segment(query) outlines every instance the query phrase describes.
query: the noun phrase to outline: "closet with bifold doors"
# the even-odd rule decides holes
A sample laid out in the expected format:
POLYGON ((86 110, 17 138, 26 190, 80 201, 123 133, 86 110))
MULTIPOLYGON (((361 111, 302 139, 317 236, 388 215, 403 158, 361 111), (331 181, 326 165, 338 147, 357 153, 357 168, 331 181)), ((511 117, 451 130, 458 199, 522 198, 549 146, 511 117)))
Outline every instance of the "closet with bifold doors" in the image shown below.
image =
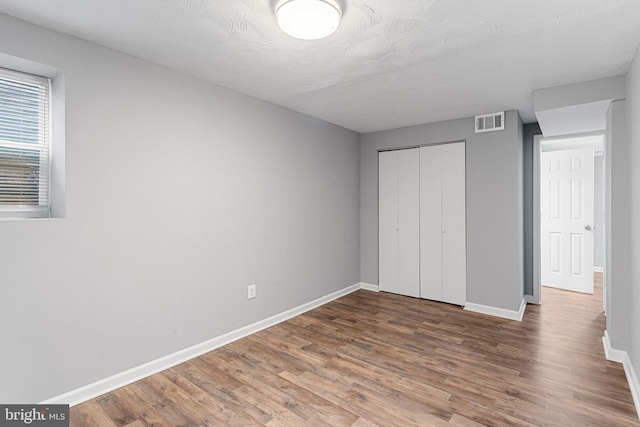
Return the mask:
POLYGON ((381 291, 461 305, 466 304, 466 222, 465 141, 379 152, 379 285, 381 291))

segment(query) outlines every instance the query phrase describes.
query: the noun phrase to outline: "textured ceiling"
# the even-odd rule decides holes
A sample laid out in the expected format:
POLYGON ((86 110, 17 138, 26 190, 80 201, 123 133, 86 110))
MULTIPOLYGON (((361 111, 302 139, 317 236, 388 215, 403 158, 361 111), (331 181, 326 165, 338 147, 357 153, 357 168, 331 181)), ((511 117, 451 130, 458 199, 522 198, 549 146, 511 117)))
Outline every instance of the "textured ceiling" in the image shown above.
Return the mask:
POLYGON ((271 0, 0 0, 1 12, 155 62, 219 85, 361 132, 400 127, 511 109, 519 109, 526 123, 534 121, 532 91, 536 89, 625 74, 640 42, 640 0, 341 0, 345 6, 341 25, 331 37, 318 41, 300 41, 283 34, 275 22, 271 0))

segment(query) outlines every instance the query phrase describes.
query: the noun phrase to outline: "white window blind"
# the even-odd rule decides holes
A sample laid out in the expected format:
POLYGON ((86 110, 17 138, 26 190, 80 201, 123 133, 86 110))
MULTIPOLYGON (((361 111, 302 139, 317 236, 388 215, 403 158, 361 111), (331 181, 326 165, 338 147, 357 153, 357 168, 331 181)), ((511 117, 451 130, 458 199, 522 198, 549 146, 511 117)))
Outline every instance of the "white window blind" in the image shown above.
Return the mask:
POLYGON ((50 123, 49 118, 50 108, 49 91, 50 83, 48 79, 8 70, 0 69, 0 217, 49 217, 49 183, 50 123))

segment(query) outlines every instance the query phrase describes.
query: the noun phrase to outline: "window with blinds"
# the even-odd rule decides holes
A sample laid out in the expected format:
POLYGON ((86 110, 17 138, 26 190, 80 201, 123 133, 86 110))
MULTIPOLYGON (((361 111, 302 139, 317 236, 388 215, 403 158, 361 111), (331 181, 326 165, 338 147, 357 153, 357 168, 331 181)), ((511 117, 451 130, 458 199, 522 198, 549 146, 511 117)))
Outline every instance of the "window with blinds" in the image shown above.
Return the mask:
POLYGON ((49 93, 50 83, 48 79, 7 70, 0 69, 0 217, 49 217, 49 166, 50 104, 49 93))

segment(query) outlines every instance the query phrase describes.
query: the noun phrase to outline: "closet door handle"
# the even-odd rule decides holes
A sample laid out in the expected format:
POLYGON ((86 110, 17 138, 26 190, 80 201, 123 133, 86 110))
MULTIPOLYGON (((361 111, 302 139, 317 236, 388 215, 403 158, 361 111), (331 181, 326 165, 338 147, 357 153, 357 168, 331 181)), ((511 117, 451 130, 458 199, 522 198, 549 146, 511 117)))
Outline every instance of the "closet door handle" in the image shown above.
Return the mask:
POLYGON ((445 234, 446 234, 447 230, 442 230, 442 233, 445 234))

